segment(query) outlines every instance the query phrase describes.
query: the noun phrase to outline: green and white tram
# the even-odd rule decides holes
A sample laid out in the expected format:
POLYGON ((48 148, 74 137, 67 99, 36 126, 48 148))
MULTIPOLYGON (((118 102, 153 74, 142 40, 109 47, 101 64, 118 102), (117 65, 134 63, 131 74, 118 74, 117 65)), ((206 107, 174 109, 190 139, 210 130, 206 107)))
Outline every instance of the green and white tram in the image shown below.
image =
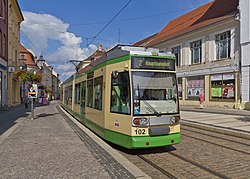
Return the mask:
POLYGON ((175 57, 171 54, 161 53, 156 49, 149 48, 118 45, 109 51, 104 56, 97 60, 92 62, 79 73, 75 74, 62 84, 62 106, 82 123, 92 130, 104 139, 111 142, 130 149, 137 148, 142 148, 157 147, 176 144, 180 142, 180 118, 175 67, 175 57))

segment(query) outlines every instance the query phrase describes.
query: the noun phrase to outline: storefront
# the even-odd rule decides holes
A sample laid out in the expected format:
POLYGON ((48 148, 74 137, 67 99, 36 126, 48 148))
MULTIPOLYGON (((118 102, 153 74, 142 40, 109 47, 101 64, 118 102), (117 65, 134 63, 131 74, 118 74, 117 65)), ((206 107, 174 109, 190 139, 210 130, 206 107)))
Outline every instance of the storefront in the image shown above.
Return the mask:
POLYGON ((211 83, 210 92, 210 100, 213 101, 235 101, 235 74, 233 73, 224 73, 226 74, 222 74, 210 75, 210 85, 211 83))
POLYGON ((239 98, 238 86, 237 73, 232 72, 228 73, 200 75, 198 76, 178 77, 177 80, 178 86, 178 90, 180 105, 195 106, 199 106, 199 97, 201 92, 205 94, 205 107, 225 107, 232 108, 236 107, 237 101, 239 98))
POLYGON ((187 85, 185 86, 187 86, 186 90, 187 92, 186 99, 189 100, 199 100, 199 96, 202 91, 204 92, 205 90, 205 77, 203 76, 194 76, 192 77, 187 77, 186 80, 187 85))

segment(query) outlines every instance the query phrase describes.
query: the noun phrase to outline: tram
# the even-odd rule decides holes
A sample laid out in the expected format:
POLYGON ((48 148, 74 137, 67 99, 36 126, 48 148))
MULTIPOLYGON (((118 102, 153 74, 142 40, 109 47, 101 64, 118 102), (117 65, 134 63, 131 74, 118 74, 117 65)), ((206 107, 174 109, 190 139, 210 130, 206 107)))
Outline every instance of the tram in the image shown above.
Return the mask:
POLYGON ((79 121, 97 134, 105 140, 130 149, 157 147, 178 144, 180 141, 180 118, 175 65, 175 55, 164 53, 159 53, 159 50, 151 48, 118 45, 110 50, 103 56, 97 60, 92 62, 79 73, 76 73, 64 82, 61 87, 62 91, 62 107, 74 116, 79 121))

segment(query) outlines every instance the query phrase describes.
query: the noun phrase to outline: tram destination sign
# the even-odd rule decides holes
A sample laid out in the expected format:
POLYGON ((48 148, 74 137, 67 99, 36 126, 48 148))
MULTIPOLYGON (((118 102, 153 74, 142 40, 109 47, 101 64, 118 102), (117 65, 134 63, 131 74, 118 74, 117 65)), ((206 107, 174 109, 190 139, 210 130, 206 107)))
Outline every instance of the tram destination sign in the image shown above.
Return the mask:
POLYGON ((143 57, 132 57, 132 68, 135 69, 144 69, 161 70, 166 70, 175 71, 175 61, 174 59, 166 58, 161 58, 143 57))

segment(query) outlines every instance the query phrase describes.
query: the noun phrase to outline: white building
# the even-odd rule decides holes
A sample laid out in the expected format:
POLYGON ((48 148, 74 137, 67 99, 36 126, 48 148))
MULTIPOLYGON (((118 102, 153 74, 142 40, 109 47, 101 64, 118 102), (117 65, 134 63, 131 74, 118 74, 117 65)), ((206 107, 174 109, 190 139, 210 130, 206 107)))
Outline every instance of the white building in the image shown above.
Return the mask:
MULTIPOLYGON (((239 0, 214 0, 169 22, 160 32, 137 43, 134 45, 142 45, 148 47, 158 48, 164 52, 173 52, 176 56, 176 62, 178 82, 178 88, 181 105, 186 105, 199 106, 199 93, 204 90, 205 94, 205 107, 216 107, 241 108, 241 90, 240 81, 241 77, 240 68, 240 21, 238 20, 239 14, 238 5, 239 7, 239 0)), ((245 90, 249 92, 249 88, 245 90)), ((245 100, 249 101, 249 97, 245 100)))
POLYGON ((241 57, 241 84, 241 94, 242 104, 243 104, 242 108, 246 108, 250 109, 250 4, 249 0, 241 0, 239 1, 240 17, 239 15, 240 23, 240 33, 241 57))

